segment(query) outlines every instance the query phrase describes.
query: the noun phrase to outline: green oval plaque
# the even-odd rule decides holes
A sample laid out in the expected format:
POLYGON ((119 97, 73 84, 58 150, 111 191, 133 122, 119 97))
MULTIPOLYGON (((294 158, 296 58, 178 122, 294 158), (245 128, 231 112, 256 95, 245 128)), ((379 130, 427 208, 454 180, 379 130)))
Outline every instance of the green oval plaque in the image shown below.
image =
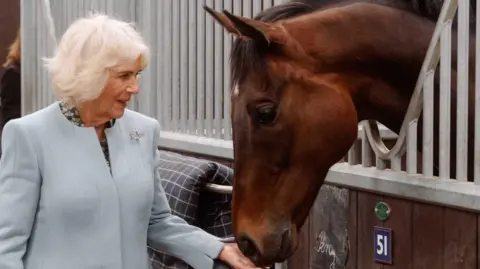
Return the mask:
POLYGON ((387 220, 391 211, 388 205, 384 202, 380 202, 376 204, 375 209, 375 213, 378 218, 383 221, 387 220))

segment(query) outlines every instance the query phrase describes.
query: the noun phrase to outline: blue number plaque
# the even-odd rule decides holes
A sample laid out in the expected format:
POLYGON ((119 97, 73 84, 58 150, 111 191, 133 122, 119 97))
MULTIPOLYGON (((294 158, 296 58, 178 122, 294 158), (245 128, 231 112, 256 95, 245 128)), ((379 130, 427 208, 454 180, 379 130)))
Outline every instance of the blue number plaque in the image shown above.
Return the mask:
POLYGON ((374 261, 378 263, 388 264, 392 264, 392 230, 388 228, 374 226, 374 261))

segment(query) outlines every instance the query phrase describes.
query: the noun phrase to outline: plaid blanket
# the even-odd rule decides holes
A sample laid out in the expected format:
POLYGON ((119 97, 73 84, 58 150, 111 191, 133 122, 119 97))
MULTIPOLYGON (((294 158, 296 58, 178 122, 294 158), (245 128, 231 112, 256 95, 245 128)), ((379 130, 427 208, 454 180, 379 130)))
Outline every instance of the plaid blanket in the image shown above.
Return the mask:
MULTIPOLYGON (((207 183, 212 183, 232 186, 233 174, 233 170, 227 166, 214 162, 160 150, 160 156, 161 164, 159 171, 162 183, 173 214, 185 219, 189 224, 197 226, 214 235, 222 238, 233 236, 231 218, 231 196, 203 191, 203 186, 207 183)), ((182 261, 161 251, 157 251, 149 247, 148 251, 151 262, 152 269, 192 269, 189 265, 182 261)))

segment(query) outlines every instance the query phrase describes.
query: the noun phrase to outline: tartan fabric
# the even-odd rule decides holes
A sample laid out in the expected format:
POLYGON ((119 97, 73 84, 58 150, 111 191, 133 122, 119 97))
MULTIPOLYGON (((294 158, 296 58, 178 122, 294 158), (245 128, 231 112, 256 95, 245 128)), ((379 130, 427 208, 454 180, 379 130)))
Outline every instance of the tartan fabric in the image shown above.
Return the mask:
MULTIPOLYGON (((233 235, 231 219, 231 199, 230 195, 220 194, 202 191, 205 183, 212 183, 232 186, 233 174, 232 169, 219 163, 160 150, 160 157, 161 165, 159 168, 160 178, 173 214, 185 219, 189 224, 197 226, 214 235, 220 237, 228 237, 233 235)), ((161 251, 148 247, 148 252, 151 263, 152 269, 192 269, 189 265, 182 261, 161 251)))

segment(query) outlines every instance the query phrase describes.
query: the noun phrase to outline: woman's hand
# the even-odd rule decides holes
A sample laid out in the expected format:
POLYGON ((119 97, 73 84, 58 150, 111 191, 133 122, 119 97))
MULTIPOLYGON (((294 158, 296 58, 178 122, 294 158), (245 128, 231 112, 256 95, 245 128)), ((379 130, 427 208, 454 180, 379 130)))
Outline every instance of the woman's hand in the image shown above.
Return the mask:
POLYGON ((220 251, 219 259, 233 267, 233 269, 251 269, 253 268, 258 269, 262 269, 258 267, 257 267, 253 264, 251 260, 244 256, 243 254, 238 247, 236 243, 227 243, 221 252, 220 251))

